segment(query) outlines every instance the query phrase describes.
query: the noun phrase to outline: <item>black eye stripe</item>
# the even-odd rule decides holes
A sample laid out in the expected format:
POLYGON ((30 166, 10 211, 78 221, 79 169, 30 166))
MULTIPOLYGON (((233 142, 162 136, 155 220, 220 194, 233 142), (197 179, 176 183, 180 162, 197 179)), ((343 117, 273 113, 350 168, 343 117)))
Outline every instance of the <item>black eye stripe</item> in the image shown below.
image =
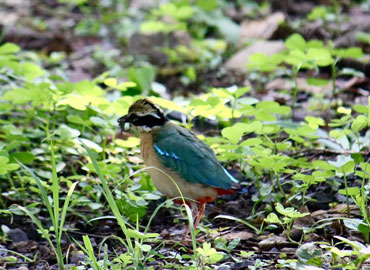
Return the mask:
POLYGON ((139 118, 136 114, 132 114, 131 116, 130 114, 129 121, 133 123, 139 119, 139 118))
POLYGON ((130 121, 133 125, 138 126, 145 126, 151 128, 155 126, 161 126, 167 122, 168 120, 165 118, 159 118, 155 117, 152 115, 136 116, 135 114, 135 117, 130 117, 130 121))

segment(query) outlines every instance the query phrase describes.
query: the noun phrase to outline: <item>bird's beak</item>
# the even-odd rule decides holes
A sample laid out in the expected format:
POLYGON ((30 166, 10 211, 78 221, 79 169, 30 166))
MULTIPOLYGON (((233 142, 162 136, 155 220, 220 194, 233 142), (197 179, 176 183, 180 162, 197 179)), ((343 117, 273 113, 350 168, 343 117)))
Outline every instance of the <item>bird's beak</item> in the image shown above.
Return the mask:
POLYGON ((120 124, 119 125, 123 131, 128 131, 130 128, 130 122, 128 122, 129 118, 130 115, 126 115, 121 117, 116 121, 120 124))

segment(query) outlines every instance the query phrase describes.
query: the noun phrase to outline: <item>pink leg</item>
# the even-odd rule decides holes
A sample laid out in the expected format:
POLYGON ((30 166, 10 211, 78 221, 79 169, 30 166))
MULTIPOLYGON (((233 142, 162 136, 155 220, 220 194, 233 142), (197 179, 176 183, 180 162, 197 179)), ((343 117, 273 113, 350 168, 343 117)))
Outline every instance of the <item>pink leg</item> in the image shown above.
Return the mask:
POLYGON ((199 212, 196 220, 194 224, 194 229, 195 231, 197 227, 200 221, 200 220, 204 213, 205 209, 205 207, 206 203, 200 203, 199 208, 199 212))

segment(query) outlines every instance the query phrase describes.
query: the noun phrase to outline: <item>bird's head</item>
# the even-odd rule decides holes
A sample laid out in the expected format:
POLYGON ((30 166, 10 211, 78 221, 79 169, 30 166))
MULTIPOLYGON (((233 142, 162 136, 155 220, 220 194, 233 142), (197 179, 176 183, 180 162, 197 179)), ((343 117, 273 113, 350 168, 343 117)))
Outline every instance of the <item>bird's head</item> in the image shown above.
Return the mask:
POLYGON ((128 114, 119 118, 118 122, 121 128, 126 131, 130 129, 132 126, 141 132, 144 131, 149 132, 153 129, 158 128, 164 125, 168 120, 165 116, 162 110, 148 99, 140 99, 131 105, 129 109, 128 114))

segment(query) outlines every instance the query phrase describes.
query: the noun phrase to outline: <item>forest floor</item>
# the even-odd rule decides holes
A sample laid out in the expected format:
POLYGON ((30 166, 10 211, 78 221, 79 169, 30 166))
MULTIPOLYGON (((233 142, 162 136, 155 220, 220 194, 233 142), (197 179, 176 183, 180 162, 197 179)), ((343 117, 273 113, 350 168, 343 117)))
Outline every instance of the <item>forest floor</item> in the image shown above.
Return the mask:
POLYGON ((0 269, 60 269, 61 265, 71 269, 370 269, 369 223, 368 206, 370 170, 367 166, 370 155, 370 1, 231 1, 218 0, 196 1, 138 1, 30 0, 6 0, 0 3, 0 25, 2 32, 0 48, 0 97, 0 162, 1 196, 0 269), (153 187, 143 167, 136 138, 120 131, 116 122, 136 96, 150 96, 169 112, 170 118, 190 127, 208 143, 231 174, 238 179, 246 191, 221 197, 209 204, 197 232, 197 241, 185 246, 180 242, 188 222, 185 210, 162 197, 153 187), (40 180, 54 210, 55 191, 60 193, 60 207, 70 199, 60 242, 53 229, 54 224, 36 179, 40 180), (121 227, 108 200, 92 158, 74 138, 79 137, 97 153, 98 164, 107 180, 129 232, 121 227), (47 232, 55 248, 60 244, 64 259, 62 264, 46 236, 47 232), (54 186, 53 167, 58 174, 60 189, 54 186), (89 254, 85 234, 89 237, 94 252, 89 254), (16 44, 19 48, 1 46, 8 43, 16 44), (32 216, 47 229, 43 232, 32 216), (48 141, 52 135, 56 137, 52 146, 48 141), (103 107, 113 103, 111 111, 103 107), (18 161, 30 168, 32 175, 18 161))

